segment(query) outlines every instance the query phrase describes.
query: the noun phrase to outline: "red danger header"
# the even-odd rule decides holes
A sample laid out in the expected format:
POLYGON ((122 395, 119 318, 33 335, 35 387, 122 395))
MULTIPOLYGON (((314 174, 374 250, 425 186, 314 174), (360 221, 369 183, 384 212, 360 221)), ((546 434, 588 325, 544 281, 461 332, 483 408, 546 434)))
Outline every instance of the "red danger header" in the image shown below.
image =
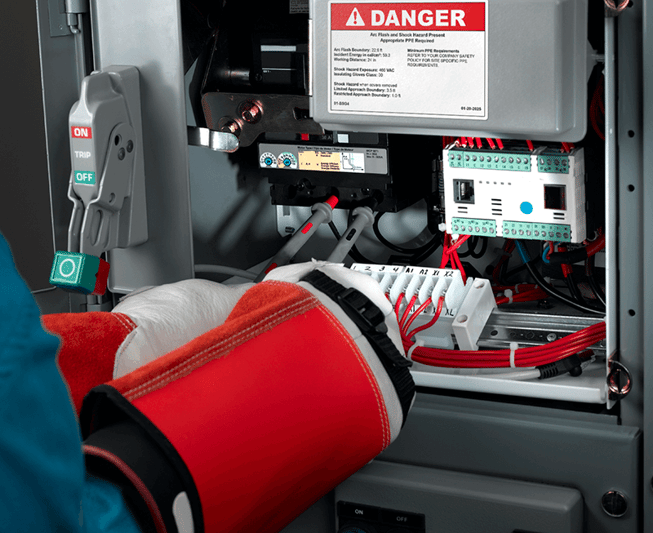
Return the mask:
POLYGON ((92 128, 86 127, 79 127, 71 126, 71 136, 75 138, 92 139, 92 128))
POLYGON ((485 3, 452 3, 340 3, 331 5, 331 30, 400 30, 423 31, 485 31, 485 3))

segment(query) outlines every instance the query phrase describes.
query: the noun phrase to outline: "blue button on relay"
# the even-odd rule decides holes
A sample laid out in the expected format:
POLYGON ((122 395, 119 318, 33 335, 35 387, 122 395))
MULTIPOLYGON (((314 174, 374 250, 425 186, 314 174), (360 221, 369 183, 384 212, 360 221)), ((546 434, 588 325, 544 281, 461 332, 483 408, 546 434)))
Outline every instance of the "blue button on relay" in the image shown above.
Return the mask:
POLYGON ((533 205, 529 202, 522 202, 520 206, 520 209, 524 214, 528 215, 532 213, 533 211, 533 205))

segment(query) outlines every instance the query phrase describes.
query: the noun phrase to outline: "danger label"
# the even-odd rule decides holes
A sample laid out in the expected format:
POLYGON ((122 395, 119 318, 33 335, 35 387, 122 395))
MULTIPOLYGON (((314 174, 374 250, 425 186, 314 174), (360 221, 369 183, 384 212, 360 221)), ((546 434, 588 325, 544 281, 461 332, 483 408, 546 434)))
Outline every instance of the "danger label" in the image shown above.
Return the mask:
POLYGON ((488 12, 487 0, 414 3, 388 2, 356 3, 331 0, 329 7, 329 58, 330 112, 414 117, 422 116, 458 119, 487 119, 487 72, 488 12))

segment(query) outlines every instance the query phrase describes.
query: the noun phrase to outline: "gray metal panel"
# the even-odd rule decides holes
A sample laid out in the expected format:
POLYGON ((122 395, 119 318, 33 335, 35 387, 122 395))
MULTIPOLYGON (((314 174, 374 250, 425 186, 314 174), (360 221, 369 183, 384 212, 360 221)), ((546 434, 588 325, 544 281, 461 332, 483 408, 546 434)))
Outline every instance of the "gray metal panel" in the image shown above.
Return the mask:
POLYGON ((5 81, 0 89, 0 112, 3 120, 0 132, 0 160, 2 172, 2 193, 0 197, 0 230, 10 244, 14 260, 19 271, 32 291, 50 288, 48 280, 54 251, 53 234, 50 206, 43 110, 41 103, 41 87, 35 4, 27 2, 13 2, 3 6, 3 14, 0 18, 0 40, 3 52, 0 56, 0 70, 5 81))
POLYGON ((114 65, 137 66, 141 76, 141 90, 149 237, 145 244, 124 250, 117 249, 108 254, 111 265, 110 288, 116 292, 127 292, 145 285, 159 285, 193 277, 193 257, 185 97, 179 2, 175 0, 152 0, 135 2, 128 0, 94 0, 91 5, 92 15, 95 68, 99 69, 114 65))
MULTIPOLYGON (((312 31, 311 64, 311 116, 324 127, 334 130, 376 131, 490 137, 567 141, 579 141, 584 137, 586 129, 587 77, 587 0, 494 0, 489 2, 488 45, 488 120, 469 119, 425 118, 417 116, 378 116, 329 112, 330 93, 327 68, 330 63, 328 37, 328 11, 330 3, 322 0, 311 0, 312 31)), ((415 73, 415 83, 424 83, 419 74, 415 73)), ((446 99, 447 95, 435 94, 434 99, 446 99)), ((369 46, 383 46, 377 42, 370 41, 369 46)), ((459 89, 465 91, 462 83, 459 89)))
POLYGON ((335 489, 336 503, 342 501, 425 515, 426 533, 465 533, 479 531, 486 533, 502 533, 512 531, 536 531, 540 533, 577 533, 583 529, 583 501, 580 493, 574 489, 443 470, 391 463, 377 460, 364 467, 335 489))
POLYGON ((643 140, 642 115, 642 8, 641 2, 637 2, 615 20, 618 39, 617 54, 617 121, 615 133, 618 149, 618 162, 617 183, 619 232, 618 237, 618 314, 614 317, 618 322, 620 359, 631 372, 634 378, 632 393, 621 402, 621 415, 625 424, 640 426, 642 421, 643 395, 643 355, 644 350, 642 334, 644 325, 642 318, 643 292, 639 283, 632 281, 644 279, 644 263, 632 259, 638 256, 643 247, 643 231, 642 220, 644 207, 642 189, 643 182, 642 167, 643 140))
POLYGON ((592 533, 640 533, 639 458, 642 435, 637 428, 616 425, 616 417, 566 411, 442 397, 419 394, 405 427, 396 441, 381 455, 382 459, 395 462, 572 487, 580 490, 586 505, 587 532, 592 533), (618 519, 607 516, 601 508, 601 496, 612 488, 627 495, 629 508, 625 516, 618 519))
POLYGON ((643 463, 642 467, 643 479, 643 502, 644 514, 643 531, 653 531, 653 365, 653 281, 653 277, 646 274, 653 263, 653 239, 651 233, 653 226, 653 149, 653 80, 653 3, 649 0, 645 4, 643 24, 643 55, 645 59, 643 73, 643 136, 639 136, 643 143, 643 180, 637 194, 642 197, 643 207, 642 218, 640 219, 641 227, 647 230, 647 237, 643 239, 641 252, 629 256, 639 258, 646 269, 644 277, 633 284, 633 290, 639 290, 645 295, 639 315, 642 327, 642 348, 641 357, 643 361, 642 395, 644 443, 643 463))

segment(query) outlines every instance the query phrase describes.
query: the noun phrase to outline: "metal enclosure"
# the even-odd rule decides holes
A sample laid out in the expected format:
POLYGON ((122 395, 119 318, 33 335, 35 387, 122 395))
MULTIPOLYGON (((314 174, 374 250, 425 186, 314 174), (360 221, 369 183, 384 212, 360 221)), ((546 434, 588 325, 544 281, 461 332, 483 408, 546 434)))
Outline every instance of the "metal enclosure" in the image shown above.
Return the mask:
MULTIPOLYGON (((648 148, 653 142, 653 34, 653 0, 637 0, 617 18, 606 20, 606 100, 606 198, 608 291, 607 354, 617 354, 633 375, 633 392, 611 409, 603 411, 551 400, 530 401, 499 395, 469 394, 423 388, 402 435, 381 457, 327 496, 285 529, 286 533, 336 531, 336 503, 340 497, 366 504, 400 509, 411 502, 406 511, 427 512, 428 493, 436 492, 437 483, 476 480, 479 500, 488 498, 491 487, 526 484, 531 495, 568 503, 566 530, 590 533, 636 533, 653 531, 653 329, 653 282, 646 269, 653 259, 653 152, 648 148), (606 514, 601 499, 612 490, 624 494, 628 509, 619 518, 606 514), (582 530, 576 528, 579 500, 582 504, 582 530), (412 497, 418 479, 423 486, 420 498, 412 497)), ((269 223, 275 216, 273 207, 264 207, 265 187, 242 177, 227 156, 187 148, 187 120, 178 0, 93 0, 90 6, 95 69, 113 65, 135 66, 141 73, 148 213, 149 241, 139 247, 110 253, 116 292, 193 277, 193 228, 197 243, 217 238, 197 234, 202 221, 214 216, 255 237, 262 247, 272 248, 269 223), (236 216, 244 207, 263 218, 244 222, 236 216), (191 214, 191 181, 196 186, 191 214)), ((314 114, 328 129, 411 132, 416 128, 429 133, 490 134, 526 138, 577 140, 585 130, 585 112, 571 105, 585 89, 589 51, 579 43, 586 34, 584 14, 587 4, 584 0, 490 0, 490 21, 505 29, 498 43, 490 42, 488 59, 491 72, 488 89, 488 116, 478 128, 475 119, 453 120, 336 114, 329 111, 328 80, 313 72, 314 114), (557 86, 545 90, 537 78, 513 79, 513 64, 529 69, 544 64, 556 71, 557 86), (517 22, 524 10, 541 14, 544 26, 557 31, 554 46, 533 27, 521 28, 517 22), (492 5, 504 6, 510 17, 494 21, 492 5), (528 53, 514 43, 515 36, 533 44, 528 53), (502 51, 493 56, 494 45, 502 51)), ((53 1, 36 0, 49 181, 38 189, 51 195, 55 248, 64 248, 71 206, 65 196, 70 168, 66 132, 68 113, 77 96, 74 37, 54 25, 53 1)), ((313 60, 328 63, 328 33, 317 25, 326 24, 330 2, 313 0, 313 60)), ((428 533, 442 530, 436 516, 426 523, 428 533)), ((471 531, 470 527, 450 521, 450 531, 471 531)), ((497 502, 509 508, 510 498, 499 490, 497 502)), ((232 256, 243 263, 247 257, 241 246, 232 256)), ((524 526, 506 521, 507 532, 524 526)), ((53 249, 49 240, 42 247, 53 249)))
MULTIPOLYGON (((312 31, 312 117, 327 129, 340 130, 438 134, 549 140, 578 141, 586 134, 586 110, 575 103, 585 100, 589 52, 587 42, 587 0, 497 0, 457 3, 358 2, 311 0, 312 31), (460 25, 448 26, 451 5, 462 11, 472 5, 486 11, 487 25, 474 27, 477 31, 461 31, 460 25), (443 29, 436 25, 438 9, 443 9, 443 29), (455 84, 440 82, 453 77, 455 84), (419 21, 432 22, 427 27, 419 21)), ((469 20, 465 29, 473 28, 469 20)))

